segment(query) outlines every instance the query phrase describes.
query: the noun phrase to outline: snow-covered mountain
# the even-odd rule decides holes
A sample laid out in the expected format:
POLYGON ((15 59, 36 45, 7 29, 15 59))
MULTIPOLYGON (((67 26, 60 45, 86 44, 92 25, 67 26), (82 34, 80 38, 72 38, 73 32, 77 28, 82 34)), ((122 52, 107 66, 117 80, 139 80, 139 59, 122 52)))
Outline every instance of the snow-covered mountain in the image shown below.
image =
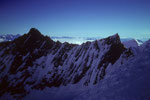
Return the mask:
POLYGON ((135 47, 137 47, 143 44, 143 41, 136 39, 130 39, 132 40, 124 41, 123 43, 126 48, 135 47))
POLYGON ((0 42, 9 41, 11 41, 19 37, 21 35, 17 34, 15 35, 13 34, 0 34, 0 42))
MULTIPOLYGON (((148 55, 150 50, 150 42, 146 42, 142 45, 132 51, 132 49, 126 47, 121 43, 120 38, 118 34, 102 39, 91 42, 87 42, 80 45, 66 43, 55 42, 47 36, 43 36, 37 29, 33 28, 27 33, 12 41, 4 42, 0 43, 0 99, 15 99, 34 100, 32 99, 41 100, 74 100, 72 99, 79 100, 87 99, 90 100, 108 100, 114 97, 116 98, 113 100, 121 100, 122 98, 125 100, 129 100, 127 89, 132 90, 130 94, 131 98, 139 96, 138 93, 142 92, 136 90, 136 86, 142 88, 142 84, 144 89, 148 83, 140 83, 141 81, 137 78, 141 76, 143 78, 148 79, 149 77, 147 75, 149 70, 150 70, 148 66, 150 65, 149 60, 150 56, 148 55), (134 87, 135 91, 131 89, 134 83, 139 84, 134 87), (141 73, 145 72, 144 75, 141 73)), ((150 92, 148 88, 145 95, 149 95, 150 92)), ((143 95, 140 96, 143 97, 143 95)))

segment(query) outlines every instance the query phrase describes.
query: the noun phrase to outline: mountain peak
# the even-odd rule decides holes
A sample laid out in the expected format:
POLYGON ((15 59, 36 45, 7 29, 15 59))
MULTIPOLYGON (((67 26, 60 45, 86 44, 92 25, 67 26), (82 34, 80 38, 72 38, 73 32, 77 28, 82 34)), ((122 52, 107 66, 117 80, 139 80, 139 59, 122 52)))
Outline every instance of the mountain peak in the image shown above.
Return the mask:
POLYGON ((118 33, 117 33, 113 35, 108 37, 108 38, 115 39, 120 39, 120 37, 118 33))
POLYGON ((43 40, 44 42, 44 37, 46 36, 42 35, 42 34, 39 30, 35 28, 31 28, 27 34, 27 38, 28 42, 29 40, 33 42, 40 41, 38 40, 43 40))
POLYGON ((41 34, 41 33, 38 29, 34 28, 31 28, 28 33, 23 35, 24 36, 20 36, 20 37, 15 39, 13 42, 15 42, 15 43, 18 49, 19 48, 23 48, 23 47, 27 49, 29 50, 27 51, 32 51, 36 48, 40 48, 42 44, 43 45, 48 45, 44 48, 49 48, 53 45, 53 41, 48 37, 41 34))
POLYGON ((120 35, 119 37, 118 33, 117 33, 113 35, 103 39, 101 40, 104 40, 106 44, 121 43, 120 39, 120 35))
POLYGON ((40 31, 39 30, 35 28, 31 28, 28 33, 28 34, 35 35, 42 35, 40 31))

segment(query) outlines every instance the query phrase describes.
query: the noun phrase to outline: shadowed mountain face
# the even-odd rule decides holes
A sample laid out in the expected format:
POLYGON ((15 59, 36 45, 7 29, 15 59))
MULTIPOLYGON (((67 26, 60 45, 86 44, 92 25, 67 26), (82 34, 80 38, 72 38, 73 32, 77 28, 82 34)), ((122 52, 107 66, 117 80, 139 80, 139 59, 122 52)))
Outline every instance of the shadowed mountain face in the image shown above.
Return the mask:
POLYGON ((120 41, 120 37, 116 34, 107 38, 102 39, 91 42, 87 42, 81 45, 70 44, 66 42, 65 43, 55 42, 48 37, 42 35, 37 29, 33 28, 27 33, 10 42, 6 42, 0 43, 0 96, 5 95, 3 94, 9 93, 15 98, 19 99, 23 97, 27 94, 34 89, 43 89, 46 87, 59 87, 60 85, 75 84, 79 84, 82 80, 82 85, 86 86, 95 84, 101 81, 105 76, 107 67, 116 63, 119 58, 122 57, 125 59, 134 55, 130 49, 126 49, 120 41))

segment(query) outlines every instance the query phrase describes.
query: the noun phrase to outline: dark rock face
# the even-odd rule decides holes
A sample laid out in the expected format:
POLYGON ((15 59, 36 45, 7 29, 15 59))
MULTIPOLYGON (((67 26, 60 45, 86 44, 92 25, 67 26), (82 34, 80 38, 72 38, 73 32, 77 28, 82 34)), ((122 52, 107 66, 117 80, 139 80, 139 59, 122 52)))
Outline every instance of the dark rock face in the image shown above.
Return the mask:
POLYGON ((125 47, 124 49, 124 46, 121 42, 119 37, 117 33, 113 39, 112 40, 109 36, 106 40, 106 43, 109 44, 111 44, 111 46, 109 50, 102 58, 101 62, 99 64, 98 68, 103 67, 102 72, 100 75, 100 78, 103 79, 105 74, 105 70, 107 67, 109 63, 113 64, 118 60, 120 56, 126 49, 125 47))
POLYGON ((25 69, 26 69, 25 67, 30 66, 32 66, 34 61, 38 58, 42 56, 47 54, 49 50, 50 49, 51 49, 54 44, 54 43, 50 38, 46 37, 45 37, 36 29, 32 28, 29 32, 29 33, 22 36, 18 38, 13 41, 12 40, 13 48, 12 46, 9 50, 9 53, 7 54, 11 54, 15 55, 15 57, 11 67, 9 71, 10 74, 16 74, 18 67, 24 62, 27 62, 25 66, 24 68, 25 69), (29 56, 29 58, 24 60, 23 62, 22 58, 24 56, 28 54, 26 53, 30 53, 29 56))
POLYGON ((75 84, 84 79, 84 85, 88 86, 88 84, 95 84, 104 78, 106 69, 109 63, 113 64, 119 59, 122 54, 127 55, 126 57, 130 57, 133 52, 127 50, 120 41, 118 34, 110 37, 92 42, 88 42, 81 45, 78 45, 66 43, 55 42, 48 37, 42 35, 37 29, 33 28, 27 33, 21 36, 13 41, 0 43, 0 96, 6 93, 9 93, 16 98, 20 99, 27 94, 33 89, 43 89, 46 87, 53 87, 53 86, 57 87, 61 85, 66 85, 70 83, 75 84), (24 88, 26 87, 30 87, 30 89, 24 88), (93 71, 98 70, 95 72, 93 71))

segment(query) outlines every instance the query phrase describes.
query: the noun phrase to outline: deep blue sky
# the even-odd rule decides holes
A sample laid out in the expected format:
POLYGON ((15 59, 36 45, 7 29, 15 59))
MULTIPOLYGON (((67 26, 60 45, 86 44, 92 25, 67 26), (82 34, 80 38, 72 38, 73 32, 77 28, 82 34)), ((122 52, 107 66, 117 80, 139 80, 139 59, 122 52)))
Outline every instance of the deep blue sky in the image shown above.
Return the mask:
POLYGON ((87 37, 104 37, 117 33, 122 37, 144 38, 149 37, 150 39, 150 0, 0 0, 0 34, 14 33, 14 34, 18 33, 23 34, 23 33, 27 33, 31 27, 34 27, 38 29, 44 34, 52 36, 64 36, 87 37))

